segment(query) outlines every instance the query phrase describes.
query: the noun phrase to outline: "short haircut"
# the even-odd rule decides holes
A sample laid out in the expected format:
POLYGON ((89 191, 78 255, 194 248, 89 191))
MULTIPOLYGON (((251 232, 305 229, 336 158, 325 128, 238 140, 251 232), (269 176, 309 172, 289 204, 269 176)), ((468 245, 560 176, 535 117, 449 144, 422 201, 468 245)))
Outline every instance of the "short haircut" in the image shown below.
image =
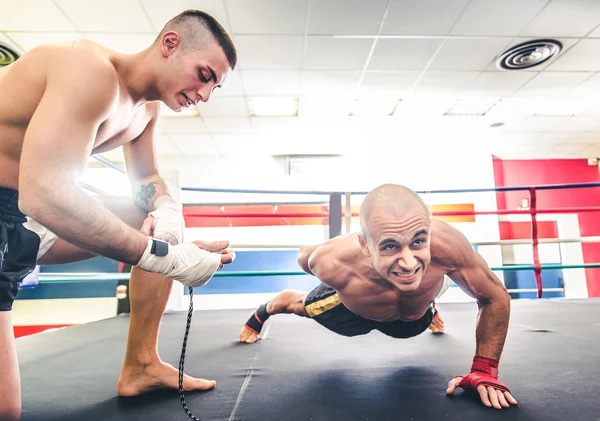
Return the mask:
MULTIPOLYGON (((199 10, 186 10, 169 20, 161 31, 157 39, 161 38, 164 33, 181 28, 185 35, 187 31, 188 38, 192 38, 192 34, 197 34, 197 41, 204 38, 205 33, 198 33, 198 26, 190 26, 197 24, 212 36, 222 49, 229 63, 232 70, 237 66, 237 51, 228 33, 216 19, 207 13, 199 10)), ((189 40, 183 37, 184 48, 198 48, 194 45, 190 45, 189 40)))

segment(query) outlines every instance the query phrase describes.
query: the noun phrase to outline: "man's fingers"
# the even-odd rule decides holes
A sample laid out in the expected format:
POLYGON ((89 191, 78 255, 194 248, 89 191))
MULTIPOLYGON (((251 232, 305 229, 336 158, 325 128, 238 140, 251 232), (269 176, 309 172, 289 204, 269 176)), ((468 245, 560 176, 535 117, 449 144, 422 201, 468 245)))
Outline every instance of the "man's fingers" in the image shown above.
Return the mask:
POLYGON ((499 390, 496 391, 499 403, 501 407, 507 408, 510 406, 505 397, 503 391, 499 390))
POLYGON ((487 389, 484 385, 480 385, 477 387, 477 391, 479 394, 483 404, 488 407, 491 407, 492 405, 489 398, 487 389))
POLYGON ((152 236, 153 234, 153 229, 152 231, 154 219, 153 215, 149 215, 144 221, 142 226, 140 230, 142 233, 148 236, 152 236))
POLYGON ((228 264, 233 262, 234 261, 236 256, 234 251, 230 250, 232 251, 228 251, 225 253, 221 254, 221 264, 228 264))
POLYGON ((489 399, 493 407, 497 409, 501 409, 501 406, 499 402, 497 390, 490 386, 488 386, 487 389, 489 399))
POLYGON ((194 241, 194 243, 199 247, 207 251, 214 252, 219 252, 224 250, 229 246, 229 242, 227 241, 223 241, 207 242, 199 240, 194 241))
POLYGON ((462 379, 462 377, 455 377, 455 378, 449 381, 448 386, 446 393, 447 394, 453 394, 456 388, 462 379))
POLYGON ((515 405, 517 404, 517 402, 513 396, 512 396, 510 392, 504 392, 504 395, 508 402, 515 405))

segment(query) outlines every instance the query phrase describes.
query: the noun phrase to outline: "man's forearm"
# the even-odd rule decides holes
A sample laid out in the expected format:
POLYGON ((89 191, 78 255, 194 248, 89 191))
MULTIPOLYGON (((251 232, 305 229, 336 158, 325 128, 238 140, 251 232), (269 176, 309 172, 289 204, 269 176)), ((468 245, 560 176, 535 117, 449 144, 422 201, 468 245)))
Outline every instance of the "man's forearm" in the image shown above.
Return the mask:
POLYGON ((158 197, 169 194, 168 188, 165 181, 157 175, 137 180, 132 180, 131 184, 132 184, 133 197, 137 205, 149 212, 151 212, 155 210, 154 202, 158 197))
POLYGON ((504 345, 508 329, 510 314, 510 298, 504 298, 493 300, 483 303, 479 303, 479 311, 476 330, 476 355, 479 356, 492 359, 499 361, 504 345))
POLYGON ((148 243, 148 237, 123 223, 120 219, 105 208, 75 185, 71 183, 64 183, 61 187, 51 191, 36 189, 23 189, 20 193, 20 206, 24 212, 60 237, 73 244, 103 256, 134 265, 138 263, 148 243))

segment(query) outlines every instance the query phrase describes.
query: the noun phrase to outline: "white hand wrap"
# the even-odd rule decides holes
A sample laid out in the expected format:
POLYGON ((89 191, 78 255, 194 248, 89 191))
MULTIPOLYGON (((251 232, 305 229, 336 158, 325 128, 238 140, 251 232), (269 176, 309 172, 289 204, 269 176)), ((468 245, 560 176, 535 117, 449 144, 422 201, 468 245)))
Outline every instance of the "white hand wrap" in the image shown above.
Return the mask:
POLYGON ((163 275, 180 282, 185 286, 194 287, 199 287, 208 283, 220 266, 221 262, 221 254, 209 252, 200 248, 192 242, 186 242, 174 246, 163 242, 161 246, 168 247, 166 255, 154 254, 152 249, 154 240, 149 238, 148 246, 136 266, 146 271, 163 275))
POLYGON ((183 235, 184 221, 179 207, 175 201, 168 195, 163 195, 155 200, 155 204, 156 210, 150 213, 154 218, 153 227, 153 237, 161 239, 171 244, 175 245, 181 243, 183 239, 183 235))

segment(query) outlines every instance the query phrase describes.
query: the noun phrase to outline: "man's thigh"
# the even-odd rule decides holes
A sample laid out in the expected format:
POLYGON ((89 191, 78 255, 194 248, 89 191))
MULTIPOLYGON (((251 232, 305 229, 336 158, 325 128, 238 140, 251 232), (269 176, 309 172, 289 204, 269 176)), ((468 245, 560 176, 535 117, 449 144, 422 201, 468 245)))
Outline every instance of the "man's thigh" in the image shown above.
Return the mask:
MULTIPOLYGON (((96 257, 96 254, 74 245, 66 240, 59 238, 44 227, 33 221, 29 229, 35 229, 42 240, 43 244, 45 239, 49 243, 45 246, 41 246, 38 258, 38 264, 43 265, 51 265, 75 262, 85 260, 96 257), (33 227, 34 222, 38 227, 33 227)), ((94 198, 100 202, 99 205, 105 207, 125 223, 133 228, 140 229, 145 219, 148 215, 148 212, 141 208, 129 197, 111 196, 95 196, 94 198)))

